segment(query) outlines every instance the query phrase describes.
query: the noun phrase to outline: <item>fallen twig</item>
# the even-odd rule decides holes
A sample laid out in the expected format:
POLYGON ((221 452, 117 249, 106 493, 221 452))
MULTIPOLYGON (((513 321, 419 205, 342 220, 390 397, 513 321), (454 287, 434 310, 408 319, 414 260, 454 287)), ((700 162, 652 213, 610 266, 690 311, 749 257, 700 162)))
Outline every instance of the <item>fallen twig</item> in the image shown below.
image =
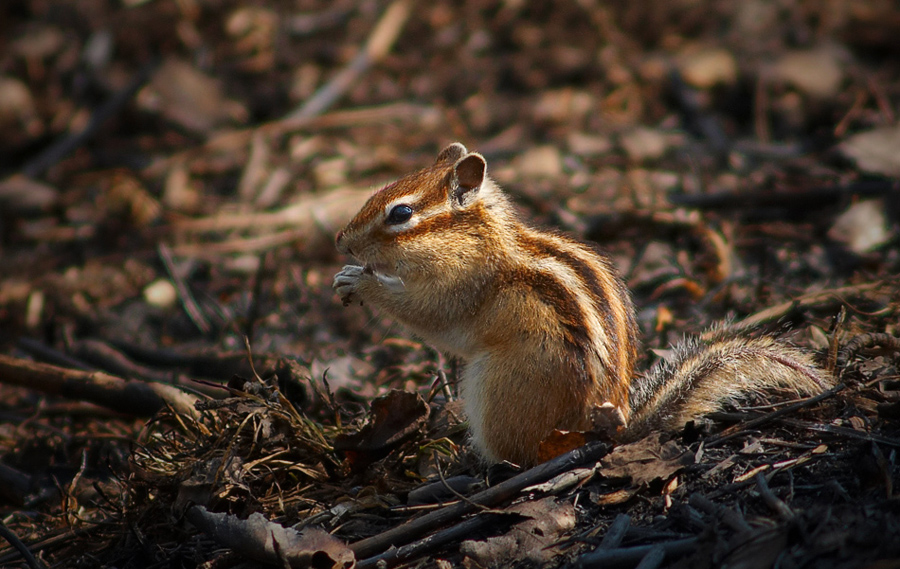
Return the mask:
POLYGON ((846 366, 852 358, 862 350, 878 346, 896 351, 900 350, 900 339, 887 333, 865 333, 856 336, 846 343, 837 356, 837 366, 842 367, 846 366))
POLYGON ((704 447, 711 447, 720 444, 737 436, 746 431, 780 418, 797 410, 807 407, 831 397, 845 388, 845 384, 841 383, 817 395, 747 421, 733 426, 726 429, 721 433, 704 440, 704 447))
POLYGON ((880 435, 859 431, 855 429, 828 424, 822 424, 786 417, 778 419, 779 421, 790 426, 802 428, 808 430, 828 433, 842 436, 890 446, 900 449, 900 440, 890 438, 880 435))
POLYGON ((693 552, 696 548, 699 540, 693 537, 662 543, 625 548, 613 549, 599 549, 581 556, 576 562, 577 566, 586 569, 600 568, 607 569, 621 567, 633 567, 642 561, 652 551, 657 548, 662 548, 667 558, 682 556, 693 552))
POLYGON ((22 337, 18 339, 18 344, 19 348, 41 361, 57 365, 63 366, 67 368, 88 371, 94 369, 86 363, 39 341, 31 338, 22 337))
POLYGON ((493 506, 514 496, 522 489, 555 476, 571 468, 585 463, 597 461, 608 453, 608 446, 602 443, 594 442, 569 452, 543 464, 539 465, 497 485, 472 496, 468 502, 459 502, 405 523, 382 533, 353 543, 351 547, 358 557, 367 557, 392 547, 407 543, 429 532, 477 510, 479 506, 493 506))
POLYGON ((341 70, 326 84, 317 91, 301 106, 285 118, 292 119, 307 118, 319 115, 333 105, 357 80, 366 71, 373 65, 379 62, 387 55, 409 17, 413 4, 412 0, 394 0, 384 13, 374 28, 365 46, 348 65, 341 70))
POLYGON ((796 298, 762 310, 730 326, 735 332, 756 328, 766 323, 777 320, 795 311, 819 306, 834 300, 843 301, 845 297, 858 295, 879 289, 884 286, 884 282, 878 281, 869 283, 819 291, 801 296, 796 298))
POLYGON ((458 542, 470 536, 475 532, 499 518, 502 514, 494 513, 482 513, 465 520, 449 528, 437 532, 420 540, 404 546, 391 548, 385 552, 359 561, 357 565, 358 569, 365 569, 384 566, 391 567, 414 560, 437 550, 445 545, 458 542))
POLYGON ((761 472, 757 472, 755 479, 759 493, 766 505, 786 521, 793 519, 794 514, 790 507, 783 501, 775 495, 769 487, 765 475, 761 472))
POLYGON ((180 414, 197 415, 194 407, 197 397, 169 385, 128 380, 101 372, 89 372, 69 369, 12 357, 0 354, 0 382, 36 390, 52 395, 87 401, 124 413, 139 416, 151 416, 167 405, 180 414))
POLYGON ((610 550, 618 548, 630 528, 631 520, 629 516, 625 514, 618 514, 610 525, 599 546, 598 549, 610 550))
POLYGON ((175 287, 182 302, 183 307, 190 319, 202 334, 208 334, 211 330, 211 325, 205 316, 194 298, 192 293, 184 280, 176 269, 171 250, 164 244, 160 244, 158 249, 160 257, 175 287))
POLYGON ((277 376, 280 380, 301 379, 309 376, 307 368, 309 364, 296 357, 265 353, 254 354, 252 368, 246 352, 184 353, 164 348, 148 348, 142 345, 128 343, 123 341, 109 340, 110 343, 133 359, 154 366, 183 368, 187 374, 195 378, 200 377, 226 381, 236 375, 247 377, 253 376, 254 367, 261 377, 277 376))
POLYGON ((177 383, 177 378, 170 372, 164 372, 138 364, 130 360, 126 354, 107 343, 96 339, 81 339, 71 343, 70 347, 78 358, 92 366, 92 370, 101 369, 108 373, 122 377, 137 378, 144 380, 170 384, 177 383))
POLYGON ((37 560, 25 544, 19 539, 17 535, 13 532, 0 520, 0 536, 16 549, 31 569, 45 569, 45 565, 37 560))
POLYGON ((176 222, 172 227, 173 232, 184 234, 216 233, 239 231, 247 232, 239 236, 223 239, 218 235, 215 240, 202 239, 198 242, 171 245, 171 250, 178 255, 203 258, 231 253, 256 253, 290 244, 308 254, 317 253, 332 248, 334 235, 366 201, 373 194, 370 189, 339 188, 328 192, 302 196, 291 205, 276 211, 268 212, 243 212, 239 214, 220 214, 197 219, 187 219, 176 222))
POLYGON ((711 499, 729 495, 742 488, 752 485, 755 481, 755 477, 757 473, 766 473, 767 477, 770 478, 779 473, 784 472, 813 460, 816 456, 822 456, 827 450, 827 445, 817 445, 815 448, 811 449, 799 456, 788 460, 784 460, 773 464, 764 464, 737 478, 735 482, 722 485, 708 494, 707 498, 711 499))
MULTIPOLYGON (((175 386, 190 393, 199 393, 213 397, 221 395, 221 388, 204 385, 187 376, 183 370, 173 371, 164 371, 140 364, 134 361, 123 351, 104 341, 93 339, 83 339, 72 342, 71 347, 79 359, 94 366, 86 369, 92 371, 101 370, 116 376, 175 386)), ((233 373, 224 377, 230 378, 233 373)))
POLYGON ((689 497, 689 504, 693 507, 706 513, 716 517, 735 531, 741 533, 749 533, 753 530, 738 511, 717 504, 701 494, 695 493, 689 497))

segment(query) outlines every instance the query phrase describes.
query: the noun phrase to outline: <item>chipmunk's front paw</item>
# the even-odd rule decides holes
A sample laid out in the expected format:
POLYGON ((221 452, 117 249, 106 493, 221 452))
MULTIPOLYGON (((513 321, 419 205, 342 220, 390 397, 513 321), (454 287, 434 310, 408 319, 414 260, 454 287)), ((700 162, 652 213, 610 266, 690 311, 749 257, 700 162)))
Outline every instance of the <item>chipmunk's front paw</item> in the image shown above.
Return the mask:
POLYGON ((334 290, 339 294, 344 306, 351 304, 354 300, 353 296, 357 292, 360 280, 364 271, 364 267, 353 265, 345 265, 342 270, 335 275, 333 285, 334 290))

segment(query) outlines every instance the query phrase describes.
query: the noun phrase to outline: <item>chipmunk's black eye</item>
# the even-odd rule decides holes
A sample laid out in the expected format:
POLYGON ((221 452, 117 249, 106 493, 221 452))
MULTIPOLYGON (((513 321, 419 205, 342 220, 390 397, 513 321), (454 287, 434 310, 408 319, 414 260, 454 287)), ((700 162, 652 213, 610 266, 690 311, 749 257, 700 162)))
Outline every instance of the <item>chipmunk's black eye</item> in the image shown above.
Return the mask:
POLYGON ((409 220, 413 213, 413 208, 405 204, 401 204, 393 207, 389 213, 386 222, 392 225, 401 224, 409 220))

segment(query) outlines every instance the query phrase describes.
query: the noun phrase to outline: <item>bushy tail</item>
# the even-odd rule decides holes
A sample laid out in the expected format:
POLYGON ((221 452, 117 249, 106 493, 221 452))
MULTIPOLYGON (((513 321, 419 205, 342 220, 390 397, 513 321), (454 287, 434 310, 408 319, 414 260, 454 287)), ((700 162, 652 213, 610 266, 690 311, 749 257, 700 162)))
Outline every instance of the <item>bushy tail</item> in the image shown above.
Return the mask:
POLYGON ((789 393, 794 396, 815 394, 832 386, 834 382, 830 374, 816 365, 810 353, 769 336, 753 338, 737 336, 727 328, 718 328, 704 335, 704 339, 694 338, 686 339, 674 347, 674 356, 667 361, 660 361, 643 377, 634 381, 630 395, 632 412, 626 432, 628 439, 636 439, 655 429, 676 430, 691 420, 721 409, 724 404, 736 402, 750 395, 760 394, 789 393))

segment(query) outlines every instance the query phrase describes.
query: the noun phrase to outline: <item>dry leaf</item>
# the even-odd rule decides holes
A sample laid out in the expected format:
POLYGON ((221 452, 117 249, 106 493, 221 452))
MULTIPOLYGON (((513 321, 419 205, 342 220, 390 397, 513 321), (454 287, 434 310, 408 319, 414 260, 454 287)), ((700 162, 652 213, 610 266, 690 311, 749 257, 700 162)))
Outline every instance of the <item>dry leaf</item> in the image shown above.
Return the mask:
POLYGON ((603 494, 591 493, 590 498, 592 502, 599 506, 612 506, 625 503, 635 496, 640 489, 636 487, 626 488, 603 494))
POLYGON ((692 86, 702 89, 709 89, 719 84, 732 85, 736 82, 738 74, 738 66, 735 56, 731 51, 721 48, 706 48, 678 56, 677 65, 685 81, 692 86))
POLYGON ((563 167, 562 158, 559 151, 555 146, 548 145, 534 147, 526 151, 520 156, 514 160, 515 166, 521 176, 528 178, 555 178, 562 175, 563 167))
POLYGON ((347 435, 339 435, 335 440, 335 449, 344 451, 354 466, 362 466, 385 455, 394 448, 423 429, 427 423, 430 409, 424 400, 417 394, 398 390, 393 390, 386 395, 378 398, 372 402, 370 414, 366 424, 359 432, 347 435))
POLYGON ((609 402, 606 402, 601 405, 594 405, 590 411, 590 415, 592 427, 592 432, 604 439, 615 441, 619 434, 623 433, 626 426, 626 418, 621 408, 609 402))
POLYGON ((858 167, 865 172, 892 177, 900 177, 900 126, 890 126, 866 131, 850 137, 839 146, 839 150, 846 156, 855 161, 858 167))
POLYGON ((642 126, 638 126, 621 135, 619 142, 630 159, 636 162, 640 162, 646 160, 653 160, 661 158, 672 144, 672 139, 661 131, 656 129, 642 126))
POLYGON ((648 484, 656 480, 667 480, 686 466, 694 462, 693 454, 683 448, 674 441, 662 442, 662 435, 654 434, 636 442, 618 447, 601 461, 602 467, 599 474, 611 478, 630 478, 633 484, 638 486, 648 484))
POLYGON ((556 497, 548 497, 541 500, 521 503, 508 508, 506 512, 523 516, 529 518, 515 525, 511 530, 504 535, 489 538, 483 541, 464 541, 460 547, 460 552, 476 561, 482 566, 506 565, 512 562, 525 560, 537 564, 547 563, 558 554, 558 549, 552 546, 562 534, 575 527, 575 512, 573 504, 569 502, 556 503, 556 497))
POLYGON ((832 97, 836 95, 844 78, 844 69, 841 61, 842 55, 840 50, 832 47, 823 47, 816 49, 790 52, 781 57, 775 64, 772 70, 774 77, 809 95, 820 98, 832 97))
POLYGON ((232 515, 212 513, 201 507, 193 507, 187 513, 188 520, 217 542, 242 555, 258 561, 282 567, 301 568, 314 567, 318 569, 349 569, 355 566, 355 556, 348 546, 319 528, 306 528, 301 533, 269 521, 262 514, 254 513, 244 520, 232 515))
POLYGON ((26 177, 22 175, 14 175, 0 181, 0 208, 11 213, 18 213, 37 212, 51 208, 58 201, 59 191, 52 186, 26 177))
POLYGON ((882 200, 865 200, 853 204, 837 218, 828 233, 829 238, 844 244, 852 251, 858 254, 862 254, 870 251, 887 242, 891 236, 887 226, 884 203, 882 200))
POLYGON ((150 83, 138 96, 138 102, 144 107, 159 112, 168 119, 191 131, 201 134, 207 134, 214 129, 236 120, 243 121, 248 113, 240 104, 225 97, 219 81, 201 72, 189 63, 170 57, 158 69, 150 83))
POLYGON ((585 433, 576 431, 574 432, 554 430, 539 444, 538 459, 539 463, 545 462, 582 446, 588 442, 585 433))
POLYGON ((24 139, 41 135, 44 129, 34 98, 27 84, 15 78, 0 75, 0 132, 5 138, 3 142, 7 148, 13 143, 22 143, 24 139))

